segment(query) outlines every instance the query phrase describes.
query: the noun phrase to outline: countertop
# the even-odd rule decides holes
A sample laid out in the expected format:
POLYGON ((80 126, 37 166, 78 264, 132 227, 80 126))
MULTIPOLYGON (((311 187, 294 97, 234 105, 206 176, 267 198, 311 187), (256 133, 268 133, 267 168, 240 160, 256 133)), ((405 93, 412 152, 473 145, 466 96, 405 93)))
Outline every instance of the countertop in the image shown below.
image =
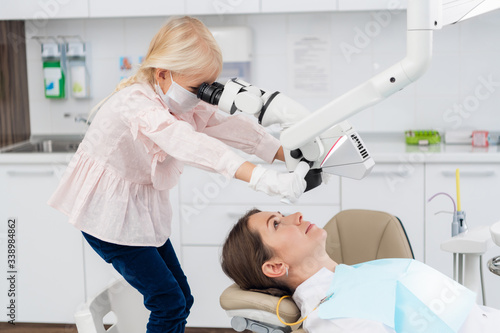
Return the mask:
MULTIPOLYGON (((500 163, 500 145, 491 145, 485 148, 473 147, 470 145, 452 145, 440 143, 440 144, 425 146, 418 146, 406 145, 403 133, 358 133, 376 163, 399 163, 409 161, 413 163, 500 163)), ((61 164, 68 164, 74 154, 66 152, 64 153, 0 153, 0 164, 48 164, 52 163, 61 164)), ((261 160, 252 156, 245 155, 251 162, 260 163, 261 160)))
POLYGON ((496 163, 500 162, 500 145, 491 145, 488 147, 474 147, 470 145, 446 144, 443 143, 425 146, 409 145, 405 144, 405 137, 403 133, 359 133, 366 147, 376 162, 383 163, 398 163, 404 161, 410 161, 413 163, 496 163))

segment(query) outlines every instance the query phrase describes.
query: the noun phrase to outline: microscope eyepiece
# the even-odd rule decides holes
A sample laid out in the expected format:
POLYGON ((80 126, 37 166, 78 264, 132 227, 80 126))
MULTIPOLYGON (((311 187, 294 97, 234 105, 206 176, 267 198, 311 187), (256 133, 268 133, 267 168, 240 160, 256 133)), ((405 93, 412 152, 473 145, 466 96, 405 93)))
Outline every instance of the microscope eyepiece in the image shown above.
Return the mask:
POLYGON ((224 85, 220 83, 216 82, 214 82, 214 83, 210 85, 206 83, 202 83, 199 88, 197 93, 197 97, 202 100, 210 104, 214 105, 218 105, 221 96, 224 89, 224 85))

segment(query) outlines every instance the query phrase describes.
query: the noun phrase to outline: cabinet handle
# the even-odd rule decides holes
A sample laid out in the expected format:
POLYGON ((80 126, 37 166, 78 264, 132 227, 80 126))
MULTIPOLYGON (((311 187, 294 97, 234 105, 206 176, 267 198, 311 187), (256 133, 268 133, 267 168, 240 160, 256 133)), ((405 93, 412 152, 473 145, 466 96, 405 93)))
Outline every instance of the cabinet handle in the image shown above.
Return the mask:
POLYGON ((390 174, 394 174, 404 178, 408 177, 410 174, 411 173, 407 170, 401 172, 399 171, 392 171, 386 170, 388 171, 371 171, 368 176, 372 176, 377 177, 386 176, 390 174))
POLYGON ((50 171, 7 171, 7 175, 9 176, 16 177, 49 177, 54 175, 54 171, 52 170, 48 170, 50 171))
MULTIPOLYGON (((493 170, 479 171, 464 171, 460 170, 460 176, 469 177, 490 177, 495 175, 495 171, 493 170)), ((444 170, 441 172, 443 176, 448 177, 456 177, 456 173, 457 172, 453 171, 444 170)))

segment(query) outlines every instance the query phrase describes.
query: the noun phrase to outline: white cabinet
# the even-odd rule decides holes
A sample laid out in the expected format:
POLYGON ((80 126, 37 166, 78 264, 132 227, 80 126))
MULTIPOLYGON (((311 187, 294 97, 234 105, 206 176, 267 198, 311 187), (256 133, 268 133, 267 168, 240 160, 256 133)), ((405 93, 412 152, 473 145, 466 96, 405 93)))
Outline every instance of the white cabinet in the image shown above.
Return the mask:
POLYGON ((230 327, 230 319, 221 307, 219 303, 219 298, 224 289, 233 283, 222 271, 219 260, 221 247, 215 246, 189 246, 183 248, 183 269, 187 277, 194 299, 194 304, 187 322, 187 326, 192 327, 230 327))
POLYGON ((338 0, 338 8, 340 11, 363 10, 389 10, 389 11, 405 9, 407 8, 407 0, 338 0))
POLYGON ((11 300, 7 296, 7 281, 5 277, 7 270, 7 248, 6 244, 7 220, 13 217, 17 219, 16 245, 16 321, 23 322, 74 323, 73 314, 84 298, 83 280, 82 239, 80 232, 67 223, 67 218, 59 212, 47 205, 47 201, 55 189, 65 165, 47 164, 16 165, 0 165, 0 238, 1 242, 0 259, 0 268, 3 276, 0 280, 0 304, 5 305, 11 300))
MULTIPOLYGON (((329 183, 304 194, 295 205, 291 206, 281 203, 278 197, 270 197, 265 194, 251 190, 246 183, 238 180, 226 180, 220 175, 206 172, 195 168, 186 167, 180 182, 180 202, 182 261, 183 268, 190 284, 195 300, 188 322, 188 326, 199 327, 230 327, 230 320, 219 305, 219 297, 223 290, 232 283, 224 274, 220 267, 220 255, 221 247, 230 229, 245 212, 254 207, 264 211, 279 211, 285 215, 299 211, 304 214, 304 218, 322 227, 340 210, 339 177, 333 177, 329 183)), ((267 166, 277 170, 286 171, 283 164, 267 166)))
POLYGON ((131 17, 158 16, 181 15, 185 13, 184 2, 183 0, 166 0, 162 1, 158 0, 146 0, 138 1, 128 0, 124 1, 114 0, 108 0, 104 1, 100 0, 89 0, 89 15, 91 18, 104 17, 131 17))
POLYGON ((259 13, 260 9, 260 0, 215 0, 211 1, 201 0, 185 0, 186 12, 189 15, 202 15, 206 14, 210 15, 217 14, 219 15, 232 14, 259 13))
POLYGON ((0 20, 23 19, 39 22, 40 26, 44 26, 47 19, 76 18, 83 18, 88 17, 89 13, 88 8, 88 0, 78 0, 74 1, 64 0, 49 0, 45 1, 35 0, 25 0, 21 1, 1 1, 0 20))
MULTIPOLYGON (((425 199, 427 200, 433 195, 440 192, 444 192, 450 195, 457 201, 455 170, 459 167, 460 175, 461 209, 466 212, 466 219, 469 229, 492 224, 500 219, 500 214, 498 210, 498 199, 500 195, 500 164, 430 164, 426 165, 425 199)), ((453 206, 452 201, 444 195, 439 195, 426 205, 426 244, 425 248, 426 254, 426 263, 451 277, 453 264, 452 254, 440 250, 440 244, 451 237, 451 229, 452 215, 448 213, 435 214, 444 211, 453 212, 453 206)), ((486 299, 487 305, 500 309, 500 278, 493 274, 484 266, 483 269, 485 281, 486 299)), ((483 265, 491 258, 500 254, 500 248, 495 246, 483 256, 483 265)))
POLYGON ((337 9, 337 2, 334 0, 314 0, 304 1, 278 0, 261 0, 261 10, 263 13, 278 12, 303 12, 326 11, 332 11, 337 9))
POLYGON ((342 177, 341 184, 342 202, 341 206, 342 210, 351 209, 367 209, 385 211, 398 217, 402 222, 405 228, 413 250, 415 258, 422 261, 424 260, 424 215, 423 210, 424 206, 423 202, 424 192, 424 168, 423 164, 412 164, 403 162, 398 164, 381 163, 377 163, 370 174, 365 178, 361 180, 355 180, 342 177))

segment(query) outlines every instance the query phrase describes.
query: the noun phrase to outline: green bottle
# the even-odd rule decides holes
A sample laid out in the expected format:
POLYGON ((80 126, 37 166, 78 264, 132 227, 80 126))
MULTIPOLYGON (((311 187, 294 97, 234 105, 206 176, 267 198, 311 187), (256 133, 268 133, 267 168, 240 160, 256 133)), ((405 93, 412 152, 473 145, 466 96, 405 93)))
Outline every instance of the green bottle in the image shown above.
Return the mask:
POLYGON ((47 60, 43 62, 44 80, 44 89, 46 98, 59 99, 65 99, 65 76, 61 66, 61 61, 55 59, 53 60, 47 60))

